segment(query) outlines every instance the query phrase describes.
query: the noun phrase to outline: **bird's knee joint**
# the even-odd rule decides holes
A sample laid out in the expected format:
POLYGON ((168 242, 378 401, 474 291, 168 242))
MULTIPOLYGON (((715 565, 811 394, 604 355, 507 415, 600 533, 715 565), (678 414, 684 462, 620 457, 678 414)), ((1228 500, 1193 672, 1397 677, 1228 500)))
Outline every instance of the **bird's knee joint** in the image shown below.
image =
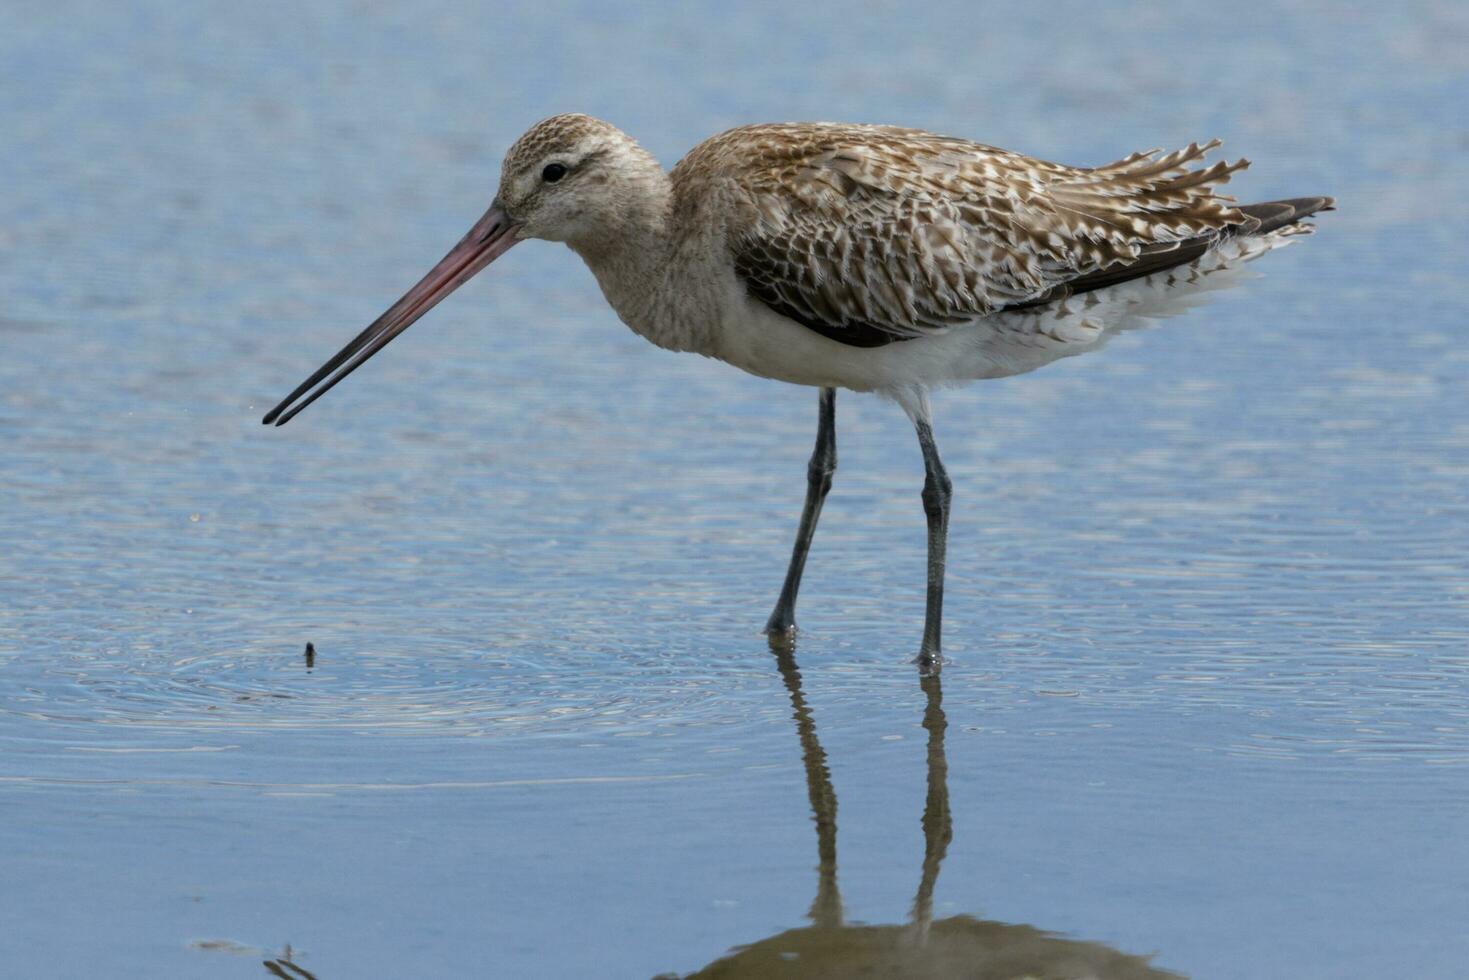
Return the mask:
POLYGON ((947 476, 942 474, 937 478, 931 476, 925 480, 922 496, 925 512, 931 516, 942 516, 948 512, 952 496, 952 485, 947 476))
POLYGON ((818 487, 824 492, 830 489, 836 469, 836 458, 832 457, 813 457, 808 466, 808 482, 812 485, 818 487))

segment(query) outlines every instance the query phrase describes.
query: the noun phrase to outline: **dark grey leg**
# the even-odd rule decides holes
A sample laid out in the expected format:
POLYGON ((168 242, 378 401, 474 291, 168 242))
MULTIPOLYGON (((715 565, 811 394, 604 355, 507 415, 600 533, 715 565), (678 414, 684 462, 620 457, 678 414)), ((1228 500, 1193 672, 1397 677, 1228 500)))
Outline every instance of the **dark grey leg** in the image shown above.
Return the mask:
POLYGON ((922 647, 916 662, 924 672, 937 671, 941 664, 941 632, 947 532, 952 492, 952 486, 938 453, 927 418, 919 417, 915 425, 924 460, 926 476, 922 496, 928 527, 928 578, 925 625, 922 647))
POLYGON ((778 601, 766 625, 766 632, 776 638, 790 633, 795 627, 795 604, 807 556, 824 501, 830 489, 837 462, 834 421, 836 392, 834 388, 822 388, 820 392, 818 431, 814 450, 808 465, 808 487, 802 514, 788 570, 778 601))

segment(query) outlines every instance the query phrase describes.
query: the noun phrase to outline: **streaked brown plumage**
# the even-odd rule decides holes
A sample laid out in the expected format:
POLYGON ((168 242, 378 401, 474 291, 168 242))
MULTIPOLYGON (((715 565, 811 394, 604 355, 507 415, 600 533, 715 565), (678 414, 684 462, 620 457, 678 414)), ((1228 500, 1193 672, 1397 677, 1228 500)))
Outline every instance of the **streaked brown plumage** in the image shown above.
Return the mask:
POLYGON ((1260 222, 1214 190, 1249 165, 1246 160, 1195 167, 1218 139, 1163 155, 1152 149, 1094 169, 1063 166, 969 141, 896 127, 815 123, 746 126, 700 143, 673 171, 676 227, 709 210, 729 221, 727 241, 736 269, 754 295, 778 312, 839 341, 868 347, 917 336, 1010 309, 1061 298, 1101 275, 1142 263, 1155 270, 1164 254, 1196 257, 1201 251, 1180 247, 1255 229, 1260 222))

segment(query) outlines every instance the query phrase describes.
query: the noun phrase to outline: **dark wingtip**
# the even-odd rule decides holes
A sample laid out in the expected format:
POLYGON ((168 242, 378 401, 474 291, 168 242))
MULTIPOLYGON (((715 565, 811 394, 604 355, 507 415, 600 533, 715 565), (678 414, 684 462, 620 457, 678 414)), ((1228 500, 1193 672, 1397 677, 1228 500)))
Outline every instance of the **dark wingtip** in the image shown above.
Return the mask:
POLYGON ((1245 234, 1264 234, 1288 225, 1296 223, 1313 214, 1323 211, 1335 210, 1335 199, 1327 195, 1272 201, 1241 206, 1237 209, 1257 224, 1253 227, 1245 226, 1240 231, 1245 234))

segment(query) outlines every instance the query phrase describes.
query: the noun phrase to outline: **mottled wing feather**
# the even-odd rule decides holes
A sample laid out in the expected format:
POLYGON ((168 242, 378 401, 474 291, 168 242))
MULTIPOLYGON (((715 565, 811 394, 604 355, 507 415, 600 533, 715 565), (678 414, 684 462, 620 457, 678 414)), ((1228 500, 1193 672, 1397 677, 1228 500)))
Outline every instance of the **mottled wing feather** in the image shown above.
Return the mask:
POLYGON ((1249 162, 1195 166, 1217 140, 1161 155, 1155 149, 1091 169, 1061 166, 968 141, 890 127, 819 124, 788 124, 737 128, 701 144, 675 169, 676 184, 719 199, 717 209, 733 216, 726 234, 738 273, 752 295, 780 313, 847 344, 872 346, 936 332, 981 316, 1060 298, 1070 283, 1137 263, 1173 265, 1165 253, 1195 254, 1227 229, 1246 230, 1256 221, 1213 190, 1249 162))

